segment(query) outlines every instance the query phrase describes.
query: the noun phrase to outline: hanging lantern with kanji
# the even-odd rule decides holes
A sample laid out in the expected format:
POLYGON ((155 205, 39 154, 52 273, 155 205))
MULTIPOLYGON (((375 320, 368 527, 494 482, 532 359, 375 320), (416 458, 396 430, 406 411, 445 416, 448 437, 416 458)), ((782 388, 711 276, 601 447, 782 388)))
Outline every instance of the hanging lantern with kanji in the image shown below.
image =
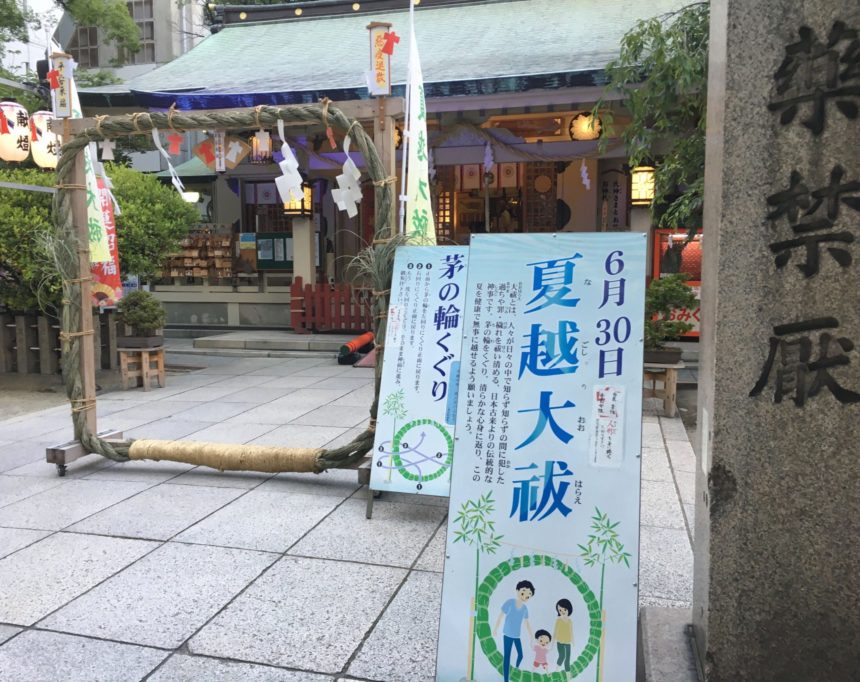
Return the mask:
POLYGON ((56 133, 51 130, 50 123, 54 120, 53 113, 49 111, 37 111, 30 116, 30 129, 31 147, 34 161, 40 168, 52 169, 56 168, 59 154, 60 142, 56 133))
POLYGON ((11 162, 18 162, 26 160, 29 156, 30 144, 29 118, 26 109, 17 102, 5 101, 0 103, 0 148, 0 159, 11 162))

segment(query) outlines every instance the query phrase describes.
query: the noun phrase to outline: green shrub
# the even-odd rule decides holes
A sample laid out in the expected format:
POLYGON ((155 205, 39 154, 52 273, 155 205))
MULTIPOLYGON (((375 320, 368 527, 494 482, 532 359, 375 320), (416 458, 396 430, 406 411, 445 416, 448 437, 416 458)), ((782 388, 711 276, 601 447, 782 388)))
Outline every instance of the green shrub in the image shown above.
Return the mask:
POLYGON ((681 321, 673 321, 668 319, 672 310, 676 308, 694 308, 697 304, 697 299, 690 286, 686 284, 687 274, 673 274, 662 278, 652 280, 647 289, 645 300, 645 349, 659 349, 663 347, 664 341, 677 339, 682 335, 692 329, 694 325, 681 321))
POLYGON ((124 322, 132 327, 136 333, 145 336, 163 327, 166 317, 164 310, 158 300, 148 292, 140 290, 130 293, 119 302, 118 309, 122 316, 124 322))

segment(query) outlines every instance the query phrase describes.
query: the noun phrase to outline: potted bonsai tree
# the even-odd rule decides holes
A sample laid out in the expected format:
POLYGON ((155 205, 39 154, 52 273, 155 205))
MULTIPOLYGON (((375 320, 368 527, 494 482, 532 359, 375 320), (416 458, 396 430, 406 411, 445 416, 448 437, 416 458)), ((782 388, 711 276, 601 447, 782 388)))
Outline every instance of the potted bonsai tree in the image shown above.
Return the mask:
POLYGON ((166 318, 164 310, 158 300, 148 292, 143 290, 133 292, 121 299, 118 305, 118 309, 123 319, 124 323, 132 328, 133 336, 125 336, 119 339, 119 345, 126 347, 156 347, 163 344, 163 337, 155 333, 163 327, 166 318))
POLYGON ((675 340, 692 329, 693 325, 683 321, 670 319, 672 310, 682 308, 696 308, 697 299, 691 287, 685 283, 687 276, 683 274, 672 274, 652 281, 648 287, 645 299, 645 327, 644 356, 645 362, 667 364, 674 364, 680 361, 682 348, 665 346, 666 341, 675 340))

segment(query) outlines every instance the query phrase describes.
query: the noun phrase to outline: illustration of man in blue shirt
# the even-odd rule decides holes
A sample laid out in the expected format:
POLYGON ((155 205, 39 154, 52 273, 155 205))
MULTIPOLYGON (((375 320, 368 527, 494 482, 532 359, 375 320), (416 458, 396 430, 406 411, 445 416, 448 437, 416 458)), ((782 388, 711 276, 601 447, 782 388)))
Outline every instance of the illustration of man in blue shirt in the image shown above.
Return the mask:
POLYGON ((528 610, 525 603, 535 594, 534 585, 526 579, 517 583, 516 588, 516 598, 507 600, 502 606, 493 631, 493 637, 497 635, 499 626, 504 618, 503 635, 503 650, 504 654, 503 667, 504 682, 509 682, 511 663, 511 657, 512 647, 517 649, 517 660, 514 667, 519 667, 522 661, 523 653, 520 634, 524 622, 529 636, 529 642, 533 637, 532 630, 528 618, 528 610))

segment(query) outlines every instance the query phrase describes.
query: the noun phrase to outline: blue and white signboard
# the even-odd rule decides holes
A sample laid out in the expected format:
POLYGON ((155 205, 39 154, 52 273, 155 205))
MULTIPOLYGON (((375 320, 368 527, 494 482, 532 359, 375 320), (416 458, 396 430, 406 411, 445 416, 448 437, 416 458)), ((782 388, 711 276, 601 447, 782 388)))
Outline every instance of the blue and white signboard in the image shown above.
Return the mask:
POLYGON ((385 346, 370 489, 443 496, 448 496, 454 451, 454 430, 457 400, 457 379, 465 313, 468 248, 456 246, 404 246, 396 250, 385 346))
POLYGON ((646 238, 643 233, 474 235, 471 243, 466 311, 437 666, 437 681, 563 681, 576 678, 622 682, 635 680, 639 522, 640 455, 646 238))

